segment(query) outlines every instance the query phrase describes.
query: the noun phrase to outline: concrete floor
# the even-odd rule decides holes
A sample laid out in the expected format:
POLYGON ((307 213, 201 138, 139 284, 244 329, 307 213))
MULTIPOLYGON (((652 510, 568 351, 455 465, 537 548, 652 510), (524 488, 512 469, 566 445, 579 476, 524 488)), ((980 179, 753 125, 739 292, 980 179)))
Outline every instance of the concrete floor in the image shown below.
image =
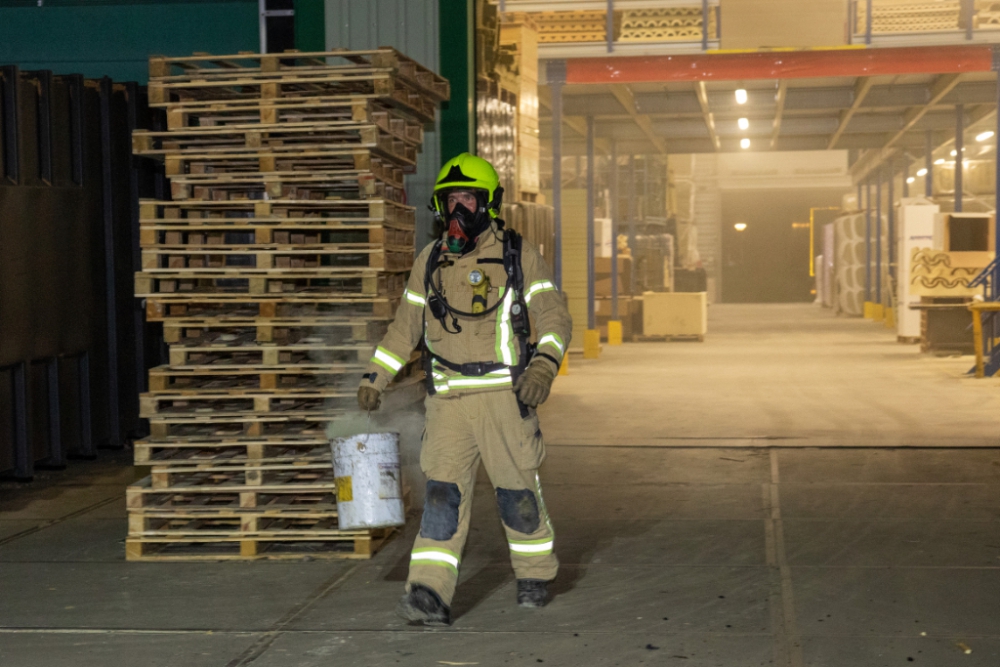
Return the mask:
POLYGON ((449 629, 412 628, 393 617, 417 520, 371 562, 172 564, 123 562, 123 488, 133 469, 112 462, 77 465, 27 489, 0 489, 0 666, 41 667, 126 665, 204 667, 295 667, 341 665, 623 665, 872 667, 911 664, 997 667, 1000 650, 1000 385, 961 378, 970 359, 927 359, 868 322, 841 319, 805 306, 713 306, 710 338, 703 344, 636 344, 610 349, 596 362, 576 362, 542 412, 550 447, 542 478, 563 566, 551 605, 537 612, 514 607, 514 583, 489 486, 482 484, 454 611, 457 622, 449 629))

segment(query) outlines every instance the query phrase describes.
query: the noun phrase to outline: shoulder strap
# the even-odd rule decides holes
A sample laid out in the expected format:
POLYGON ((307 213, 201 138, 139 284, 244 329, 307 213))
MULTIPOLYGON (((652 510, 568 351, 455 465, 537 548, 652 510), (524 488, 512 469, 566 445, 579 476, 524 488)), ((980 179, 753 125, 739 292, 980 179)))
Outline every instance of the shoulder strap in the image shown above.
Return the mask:
POLYGON ((513 286, 520 295, 523 291, 523 274, 521 260, 522 236, 512 229, 505 229, 503 241, 503 260, 505 271, 513 280, 513 286))

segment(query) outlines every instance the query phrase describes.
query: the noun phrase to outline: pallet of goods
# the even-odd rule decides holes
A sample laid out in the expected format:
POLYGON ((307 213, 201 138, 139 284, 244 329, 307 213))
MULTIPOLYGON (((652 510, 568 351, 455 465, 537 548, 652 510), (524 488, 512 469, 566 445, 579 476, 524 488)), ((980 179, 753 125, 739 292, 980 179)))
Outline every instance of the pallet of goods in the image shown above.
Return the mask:
POLYGON ((134 131, 133 154, 162 161, 170 184, 170 200, 140 200, 141 271, 135 277, 135 296, 145 300, 147 321, 162 323, 169 363, 149 371, 149 391, 141 396, 141 416, 150 421, 150 437, 135 444, 135 464, 150 467, 150 475, 127 489, 129 560, 207 560, 322 557, 367 558, 392 534, 390 530, 340 531, 337 522, 336 489, 326 431, 331 422, 353 408, 358 377, 395 314, 413 261, 415 208, 405 204, 404 177, 414 171, 425 128, 449 93, 449 82, 391 48, 376 50, 151 58, 149 89, 151 106, 165 110, 166 131, 134 131))

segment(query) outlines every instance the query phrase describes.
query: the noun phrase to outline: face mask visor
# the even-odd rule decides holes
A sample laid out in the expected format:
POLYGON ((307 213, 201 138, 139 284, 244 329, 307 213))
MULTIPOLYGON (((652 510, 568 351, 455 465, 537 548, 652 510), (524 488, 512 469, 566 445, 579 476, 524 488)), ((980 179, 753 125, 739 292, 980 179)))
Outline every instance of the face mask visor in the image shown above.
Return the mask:
POLYGON ((464 203, 456 202, 452 210, 447 213, 446 219, 448 226, 446 242, 450 251, 458 253, 469 250, 474 246, 475 240, 479 235, 489 227, 491 219, 486 210, 486 193, 480 190, 456 189, 440 192, 439 197, 444 203, 447 211, 449 195, 458 192, 473 193, 476 200, 476 211, 470 210, 464 203))

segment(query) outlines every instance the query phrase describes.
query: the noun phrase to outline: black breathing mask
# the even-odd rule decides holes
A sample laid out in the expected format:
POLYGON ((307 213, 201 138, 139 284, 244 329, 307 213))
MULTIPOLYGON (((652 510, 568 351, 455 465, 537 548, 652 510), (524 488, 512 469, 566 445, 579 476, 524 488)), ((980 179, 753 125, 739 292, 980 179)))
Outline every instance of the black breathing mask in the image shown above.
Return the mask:
POLYGON ((457 202, 452 211, 447 214, 446 221, 448 226, 447 231, 447 246, 450 252, 464 254, 471 251, 475 246, 477 237, 489 228, 491 221, 491 217, 487 211, 487 207, 484 194, 476 193, 477 211, 471 211, 462 204, 457 202))

